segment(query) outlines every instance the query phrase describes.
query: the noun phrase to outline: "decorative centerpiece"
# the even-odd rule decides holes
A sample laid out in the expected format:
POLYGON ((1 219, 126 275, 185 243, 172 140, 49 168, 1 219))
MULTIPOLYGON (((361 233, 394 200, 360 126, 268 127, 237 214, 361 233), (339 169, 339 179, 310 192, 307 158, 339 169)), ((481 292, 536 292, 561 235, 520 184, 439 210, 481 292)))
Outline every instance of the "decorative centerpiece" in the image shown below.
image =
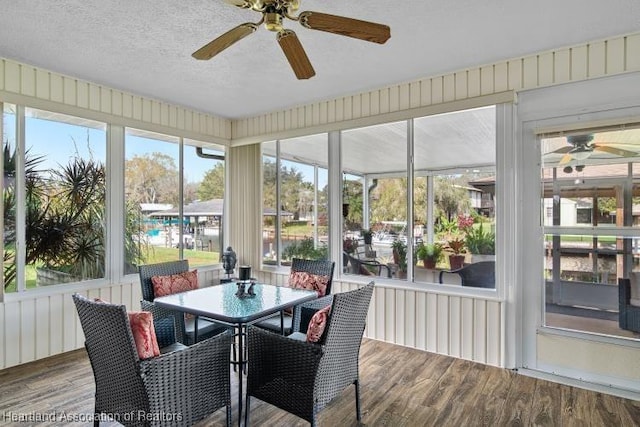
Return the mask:
POLYGON ((235 295, 239 298, 250 298, 255 297, 254 285, 255 283, 251 281, 239 281, 237 283, 238 289, 235 295))

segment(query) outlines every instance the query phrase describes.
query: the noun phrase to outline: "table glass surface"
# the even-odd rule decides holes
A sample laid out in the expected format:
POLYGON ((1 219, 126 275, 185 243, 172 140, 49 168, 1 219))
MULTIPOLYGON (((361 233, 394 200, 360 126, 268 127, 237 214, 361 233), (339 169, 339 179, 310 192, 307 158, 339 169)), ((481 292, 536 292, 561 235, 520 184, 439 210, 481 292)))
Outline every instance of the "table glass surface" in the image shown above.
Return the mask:
POLYGON ((256 283, 253 288, 256 296, 240 298, 235 295, 238 289, 237 283, 233 282, 198 289, 157 298, 153 300, 159 306, 203 316, 231 323, 244 323, 252 321, 294 305, 317 298, 317 293, 313 291, 256 283))

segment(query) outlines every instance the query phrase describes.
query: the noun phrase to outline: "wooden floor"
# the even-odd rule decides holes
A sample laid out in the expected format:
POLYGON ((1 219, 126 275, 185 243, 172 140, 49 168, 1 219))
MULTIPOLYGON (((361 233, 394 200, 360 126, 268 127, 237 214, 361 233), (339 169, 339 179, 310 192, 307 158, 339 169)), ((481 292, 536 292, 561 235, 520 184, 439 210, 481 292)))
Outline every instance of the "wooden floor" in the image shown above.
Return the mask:
MULTIPOLYGON (((361 394, 363 414, 362 426, 497 426, 530 425, 555 426, 628 426, 640 425, 640 401, 634 401, 523 376, 511 371, 371 340, 364 340, 361 352, 361 394)), ((61 414, 73 416, 92 413, 94 386, 92 372, 83 349, 36 362, 0 371, 0 425, 91 425, 83 422, 73 423, 61 422, 61 414), (11 414, 51 414, 56 412, 57 422, 39 422, 11 423, 11 414)), ((319 415, 319 426, 358 426, 355 417, 354 388, 350 387, 319 415)), ((251 410, 251 426, 305 426, 309 423, 253 398, 251 410)), ((224 426, 224 411, 220 410, 199 424, 199 426, 224 426)), ((237 376, 233 375, 234 389, 232 393, 234 425, 237 425, 236 388, 237 376)), ((100 425, 118 425, 115 423, 104 423, 100 425)))

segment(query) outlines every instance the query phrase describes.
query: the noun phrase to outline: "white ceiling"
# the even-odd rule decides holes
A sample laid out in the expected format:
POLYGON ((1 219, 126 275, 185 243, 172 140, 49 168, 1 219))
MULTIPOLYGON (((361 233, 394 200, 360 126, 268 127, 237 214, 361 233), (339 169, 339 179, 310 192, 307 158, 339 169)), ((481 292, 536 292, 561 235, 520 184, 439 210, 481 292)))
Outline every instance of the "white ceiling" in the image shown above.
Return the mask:
POLYGON ((391 38, 384 46, 307 29, 292 21, 288 28, 295 29, 318 75, 307 81, 297 81, 272 33, 262 28, 209 61, 197 61, 191 57, 191 52, 240 23, 259 20, 259 13, 234 7, 221 0, 122 0, 100 1, 72 0, 0 0, 0 56, 112 87, 229 118, 239 118, 452 71, 546 50, 640 30, 640 1, 636 0, 459 0, 455 1, 433 0, 302 0, 301 10, 312 10, 388 24, 391 28, 391 38))

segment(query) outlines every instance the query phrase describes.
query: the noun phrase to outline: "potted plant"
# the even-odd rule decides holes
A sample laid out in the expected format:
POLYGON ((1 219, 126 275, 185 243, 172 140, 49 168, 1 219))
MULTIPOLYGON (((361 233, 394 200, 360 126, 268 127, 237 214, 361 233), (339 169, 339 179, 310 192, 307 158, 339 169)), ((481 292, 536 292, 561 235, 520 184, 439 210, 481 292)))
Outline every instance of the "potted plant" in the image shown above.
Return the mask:
POLYGON ((416 249, 416 253, 417 259, 422 260, 424 267, 430 269, 434 269, 442 257, 444 248, 442 244, 435 242, 437 243, 420 243, 416 249))
POLYGON ((407 246, 401 239, 396 239, 391 246, 393 255, 394 263, 398 266, 397 277, 400 278, 406 278, 407 266, 407 246))
POLYGON ((361 230, 361 232, 360 233, 363 238, 365 246, 366 245, 371 245, 372 243, 372 238, 373 234, 370 228, 365 230, 361 230))
POLYGON ((475 262, 487 260, 493 260, 495 257, 495 233, 490 230, 485 232, 482 223, 478 228, 471 227, 466 231, 465 242, 466 247, 472 255, 472 262, 475 262))
POLYGON ((463 266, 465 257, 464 255, 465 251, 465 241, 460 238, 453 238, 447 242, 447 249, 453 253, 449 255, 450 270, 454 270, 458 269, 463 266))

